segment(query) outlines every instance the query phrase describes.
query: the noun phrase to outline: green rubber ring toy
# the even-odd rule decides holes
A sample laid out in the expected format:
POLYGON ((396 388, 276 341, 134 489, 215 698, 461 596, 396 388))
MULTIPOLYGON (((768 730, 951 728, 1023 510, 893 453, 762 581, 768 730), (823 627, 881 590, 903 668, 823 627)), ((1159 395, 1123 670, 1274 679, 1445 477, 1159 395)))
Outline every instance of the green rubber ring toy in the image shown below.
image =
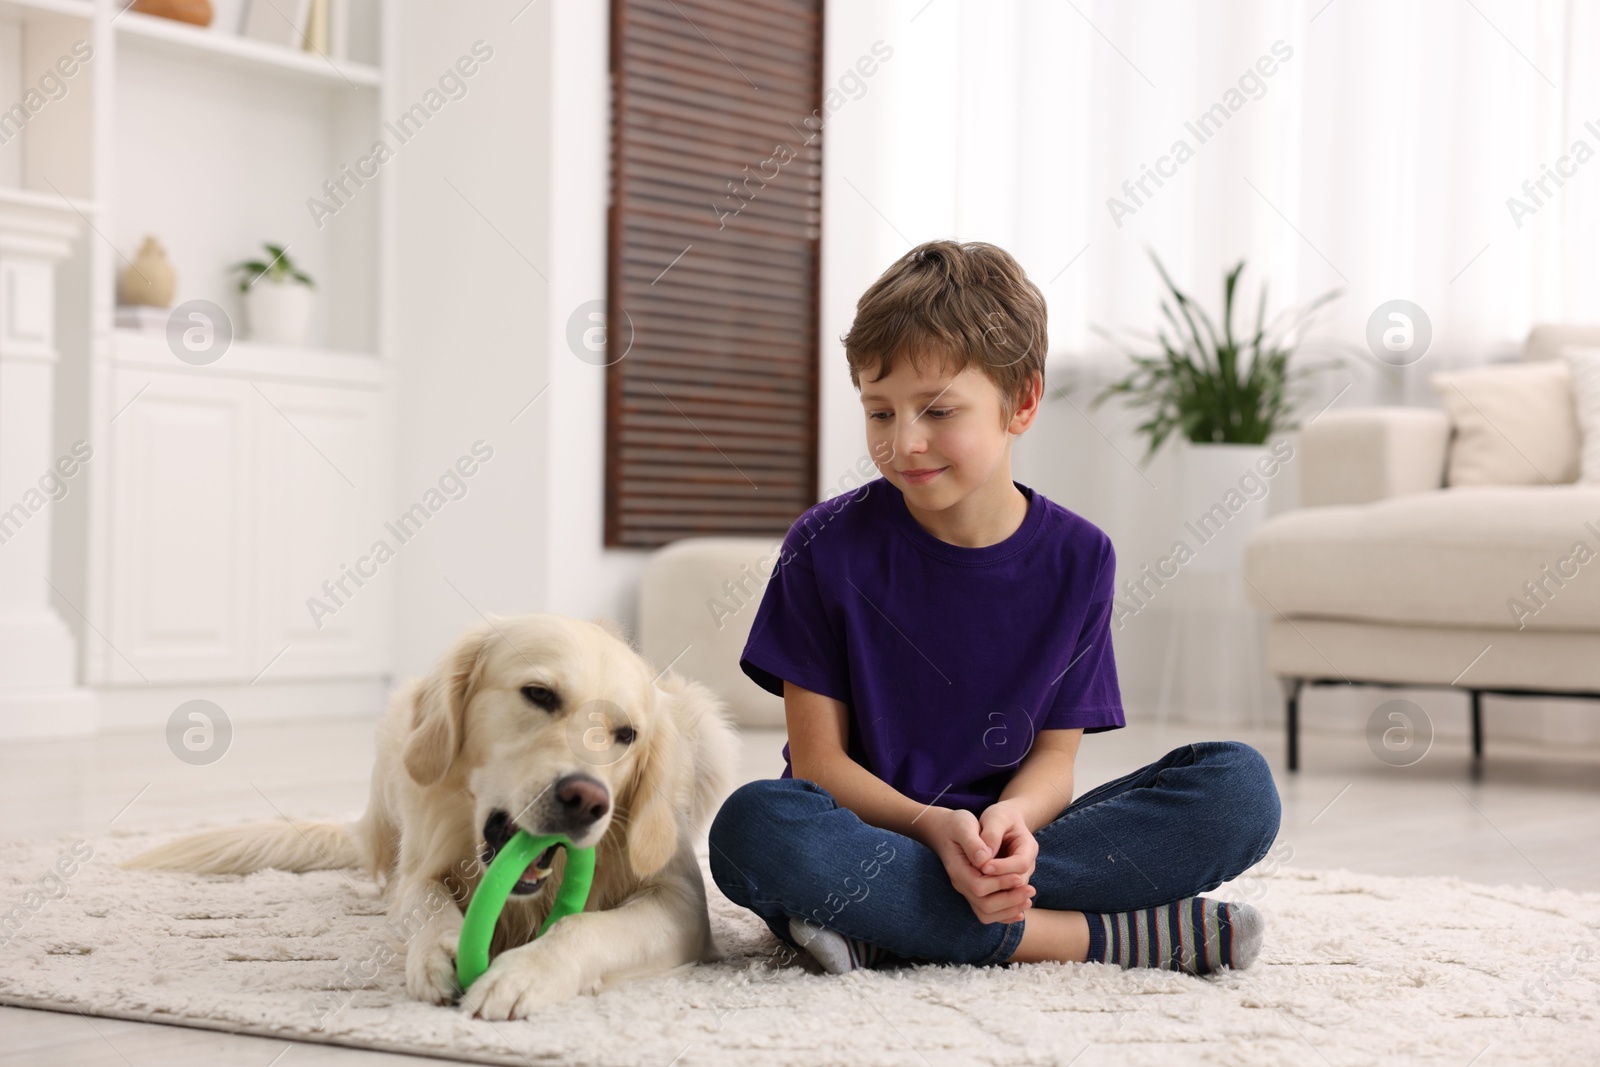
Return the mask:
POLYGON ((595 863, 595 848, 575 848, 566 837, 559 835, 535 837, 519 829, 489 866, 467 908, 458 944, 457 979, 464 991, 488 969, 490 945, 495 927, 512 889, 528 866, 547 848, 559 843, 566 850, 567 860, 554 906, 534 937, 542 936, 555 921, 584 909, 592 886, 595 863))

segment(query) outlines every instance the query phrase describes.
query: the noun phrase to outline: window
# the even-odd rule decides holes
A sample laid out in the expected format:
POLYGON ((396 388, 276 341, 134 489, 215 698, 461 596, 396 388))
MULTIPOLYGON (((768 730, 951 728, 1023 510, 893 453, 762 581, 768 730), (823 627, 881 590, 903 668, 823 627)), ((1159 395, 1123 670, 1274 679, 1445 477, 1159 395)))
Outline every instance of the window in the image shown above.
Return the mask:
POLYGON ((608 258, 605 545, 652 548, 682 537, 708 534, 779 535, 817 498, 818 302, 820 213, 822 0, 612 0, 611 51, 613 146, 608 258))

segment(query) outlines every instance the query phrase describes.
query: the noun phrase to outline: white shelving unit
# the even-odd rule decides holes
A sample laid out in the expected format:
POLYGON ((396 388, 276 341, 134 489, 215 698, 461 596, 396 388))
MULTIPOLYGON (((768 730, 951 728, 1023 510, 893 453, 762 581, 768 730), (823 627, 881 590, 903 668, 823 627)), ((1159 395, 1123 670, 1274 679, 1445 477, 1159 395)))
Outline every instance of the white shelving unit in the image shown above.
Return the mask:
POLYGON ((130 47, 143 47, 166 52, 180 62, 212 62, 225 66, 249 67, 313 81, 345 82, 352 88, 376 88, 382 85, 382 71, 378 66, 288 49, 220 32, 203 31, 181 23, 129 11, 117 16, 114 23, 118 36, 130 47))
POLYGON ((97 694, 100 726, 160 723, 182 701, 201 695, 246 718, 381 700, 390 661, 389 582, 374 582, 316 626, 306 604, 381 537, 392 498, 394 176, 380 168, 360 181, 358 171, 397 109, 394 0, 347 0, 348 54, 330 57, 239 37, 240 0, 216 0, 217 21, 206 29, 120 9, 120 0, 0 0, 0 201, 55 212, 77 223, 82 236, 57 271, 55 453, 82 439, 95 449, 81 479, 54 508, 52 576, 57 610, 78 637, 82 682, 97 694), (221 306, 233 324, 235 341, 217 362, 197 367, 175 357, 162 335, 113 328, 117 278, 148 234, 160 239, 179 279, 173 305, 201 298, 221 306), (279 244, 318 282, 310 345, 291 349, 250 343, 229 264, 255 256, 264 240, 279 244))
POLYGON ((6 0, 1 6, 8 13, 26 14, 32 12, 65 16, 86 20, 93 16, 93 0, 6 0))

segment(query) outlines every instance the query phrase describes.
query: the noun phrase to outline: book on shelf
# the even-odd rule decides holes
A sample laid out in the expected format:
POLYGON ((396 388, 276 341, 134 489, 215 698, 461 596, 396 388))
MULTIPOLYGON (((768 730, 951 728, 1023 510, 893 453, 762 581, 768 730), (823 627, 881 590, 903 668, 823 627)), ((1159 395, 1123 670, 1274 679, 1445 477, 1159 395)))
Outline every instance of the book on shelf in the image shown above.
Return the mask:
POLYGON ((330 54, 329 39, 329 0, 312 0, 305 29, 304 46, 306 51, 326 55, 330 54))
POLYGON ((349 0, 328 0, 329 19, 329 42, 332 50, 331 54, 337 59, 345 59, 349 57, 349 0))
POLYGON ((307 31, 313 0, 249 0, 241 31, 244 37, 299 50, 306 47, 307 31))

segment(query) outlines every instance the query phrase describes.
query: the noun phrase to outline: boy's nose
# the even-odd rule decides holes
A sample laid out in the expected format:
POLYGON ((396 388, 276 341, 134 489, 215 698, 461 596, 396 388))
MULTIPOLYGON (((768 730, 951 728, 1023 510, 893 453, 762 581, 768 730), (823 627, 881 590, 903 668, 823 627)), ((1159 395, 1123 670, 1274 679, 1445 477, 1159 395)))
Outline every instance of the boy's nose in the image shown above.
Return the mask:
POLYGON ((927 449, 927 434, 917 422, 921 421, 913 419, 901 422, 895 433, 892 443, 894 455, 888 458, 914 455, 927 449))

